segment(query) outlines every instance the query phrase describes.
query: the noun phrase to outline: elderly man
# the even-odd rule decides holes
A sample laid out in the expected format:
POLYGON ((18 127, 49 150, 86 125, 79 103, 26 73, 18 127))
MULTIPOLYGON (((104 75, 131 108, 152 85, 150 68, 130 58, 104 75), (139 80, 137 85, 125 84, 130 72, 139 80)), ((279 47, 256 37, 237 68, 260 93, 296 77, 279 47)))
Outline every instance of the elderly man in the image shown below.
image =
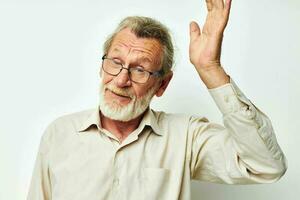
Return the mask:
POLYGON ((285 158, 277 142, 269 119, 245 97, 221 66, 220 60, 222 36, 228 20, 231 0, 207 0, 208 15, 202 32, 196 22, 190 23, 190 59, 223 115, 224 126, 209 122, 206 118, 159 112, 149 109, 149 103, 154 95, 162 96, 172 78, 173 46, 167 28, 156 20, 145 17, 126 17, 105 43, 100 75, 101 81, 99 106, 95 109, 64 116, 54 121, 46 130, 42 139, 27 200, 107 200, 111 199, 126 200, 144 199, 151 200, 161 199, 165 200, 190 199, 190 179, 232 184, 269 183, 278 180, 286 170, 285 158))

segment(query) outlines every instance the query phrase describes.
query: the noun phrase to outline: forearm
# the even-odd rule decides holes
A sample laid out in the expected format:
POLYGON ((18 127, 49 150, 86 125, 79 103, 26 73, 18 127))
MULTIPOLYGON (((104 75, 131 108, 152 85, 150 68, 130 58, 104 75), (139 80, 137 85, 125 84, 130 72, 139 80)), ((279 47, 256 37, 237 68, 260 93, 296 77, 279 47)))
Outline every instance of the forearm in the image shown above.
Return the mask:
POLYGON ((286 169, 286 160, 276 140, 272 125, 268 117, 252 104, 230 78, 230 83, 214 89, 209 90, 215 102, 223 116, 223 126, 215 123, 204 123, 194 118, 191 121, 191 130, 193 134, 193 142, 192 155, 197 155, 191 159, 191 163, 192 179, 207 181, 222 183, 237 184, 266 183, 274 182, 279 179, 284 173, 286 169))
MULTIPOLYGON (((225 125, 229 137, 233 139, 234 147, 236 152, 234 157, 239 157, 236 161, 236 166, 239 171, 244 173, 245 178, 257 182, 272 182, 279 179, 284 174, 286 167, 285 158, 277 142, 271 122, 267 116, 256 107, 246 97, 239 89, 231 79, 231 83, 230 87, 222 88, 222 91, 217 89, 209 90, 223 115, 224 127, 225 125)), ((229 144, 228 149, 232 148, 229 144)))

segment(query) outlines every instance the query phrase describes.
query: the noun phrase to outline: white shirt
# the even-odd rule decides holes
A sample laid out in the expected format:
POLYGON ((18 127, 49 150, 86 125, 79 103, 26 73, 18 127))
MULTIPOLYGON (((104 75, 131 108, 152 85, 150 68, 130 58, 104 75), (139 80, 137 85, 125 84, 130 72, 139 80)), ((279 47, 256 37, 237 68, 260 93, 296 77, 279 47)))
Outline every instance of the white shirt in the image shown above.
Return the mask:
POLYGON ((191 179, 220 183, 236 184, 269 183, 277 180, 286 172, 286 162, 285 157, 277 143, 271 123, 267 116, 251 103, 231 79, 231 83, 208 90, 222 113, 224 125, 209 122, 205 117, 176 114, 168 114, 151 110, 147 110, 138 128, 129 135, 121 144, 113 134, 102 128, 98 108, 64 116, 57 119, 47 128, 42 138, 27 200, 161 200, 190 200, 190 191, 191 179))

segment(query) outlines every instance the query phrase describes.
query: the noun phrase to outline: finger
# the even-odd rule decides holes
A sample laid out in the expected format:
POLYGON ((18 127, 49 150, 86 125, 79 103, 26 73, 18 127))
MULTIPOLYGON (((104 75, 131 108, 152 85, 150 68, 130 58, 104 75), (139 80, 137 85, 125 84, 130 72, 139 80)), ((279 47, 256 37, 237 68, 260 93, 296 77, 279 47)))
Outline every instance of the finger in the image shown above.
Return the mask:
POLYGON ((225 4, 224 9, 227 22, 228 21, 230 13, 231 8, 231 4, 232 0, 225 0, 225 4))
POLYGON ((224 7, 227 12, 228 10, 228 14, 230 12, 231 4, 232 0, 225 0, 225 6, 224 7))
POLYGON ((212 0, 206 0, 207 10, 210 11, 211 11, 213 7, 212 0))
POLYGON ((201 31, 199 26, 196 22, 192 21, 190 24, 190 41, 192 41, 199 37, 201 35, 201 31))
POLYGON ((222 9, 224 8, 224 1, 222 0, 212 0, 212 4, 213 8, 222 9))

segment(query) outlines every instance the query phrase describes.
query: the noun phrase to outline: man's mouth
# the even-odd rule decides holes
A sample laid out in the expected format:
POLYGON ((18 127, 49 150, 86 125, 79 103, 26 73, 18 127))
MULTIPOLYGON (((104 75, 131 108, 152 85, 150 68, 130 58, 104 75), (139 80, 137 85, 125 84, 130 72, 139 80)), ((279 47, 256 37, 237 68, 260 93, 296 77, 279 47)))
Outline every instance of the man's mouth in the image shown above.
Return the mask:
POLYGON ((131 100, 131 97, 123 94, 118 93, 114 91, 108 89, 108 91, 115 95, 119 97, 126 98, 130 98, 131 100))

